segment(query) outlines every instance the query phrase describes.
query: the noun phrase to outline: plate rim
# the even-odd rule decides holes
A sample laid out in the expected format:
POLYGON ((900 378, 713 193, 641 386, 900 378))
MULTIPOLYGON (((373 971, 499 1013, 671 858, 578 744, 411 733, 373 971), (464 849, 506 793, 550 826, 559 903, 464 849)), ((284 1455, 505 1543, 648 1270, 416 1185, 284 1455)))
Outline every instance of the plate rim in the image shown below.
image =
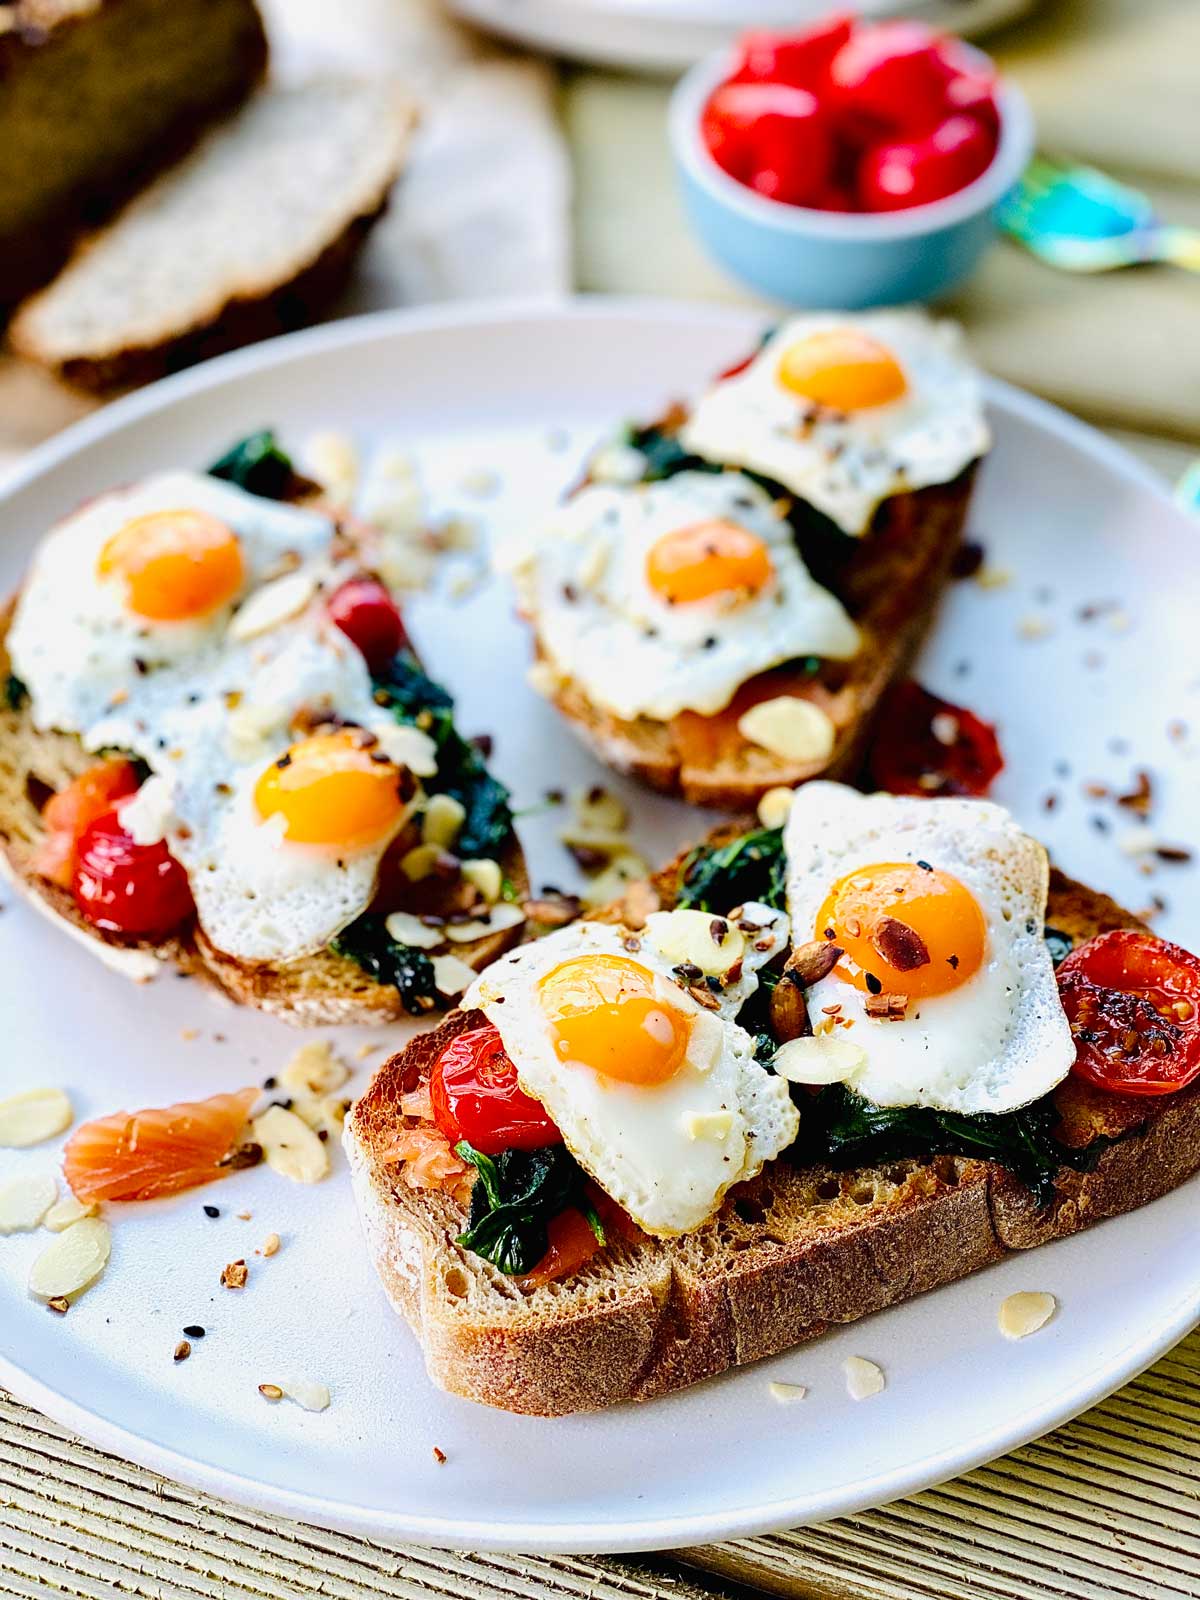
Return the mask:
MULTIPOLYGON (((224 1467, 209 1465, 138 1435, 51 1387, 0 1352, 0 1382, 18 1399, 101 1448, 195 1489, 251 1508, 359 1536, 494 1553, 571 1554, 652 1551, 743 1537, 857 1513, 936 1485, 1010 1451, 1071 1419, 1137 1376, 1200 1323, 1200 1278, 1166 1321, 1134 1338, 1062 1393, 1053 1408, 1019 1413, 980 1437, 861 1482, 855 1495, 823 1509, 812 1494, 713 1510, 599 1524, 457 1519, 372 1510, 298 1490, 277 1489, 224 1467)), ((0 481, 0 517, 14 497, 76 454, 195 395, 310 357, 411 333, 434 333, 478 325, 567 323, 594 319, 645 325, 648 320, 749 334, 771 315, 770 310, 659 298, 578 295, 552 299, 489 300, 458 306, 379 311, 280 337, 212 360, 114 402, 38 447, 0 481)), ((1174 516, 1179 514, 1163 481, 1125 448, 1052 404, 989 376, 984 387, 988 403, 1082 451, 1154 497, 1174 516)))

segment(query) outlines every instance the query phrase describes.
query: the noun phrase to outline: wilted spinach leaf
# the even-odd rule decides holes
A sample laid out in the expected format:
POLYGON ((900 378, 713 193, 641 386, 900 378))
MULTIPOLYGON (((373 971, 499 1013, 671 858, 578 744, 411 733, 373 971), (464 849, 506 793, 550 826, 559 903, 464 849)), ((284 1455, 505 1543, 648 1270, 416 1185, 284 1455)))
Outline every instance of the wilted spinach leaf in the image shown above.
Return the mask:
POLYGON ((333 938, 331 947, 335 953, 354 961, 377 981, 397 987, 406 1010, 415 1015, 422 1015, 439 1003, 431 959, 422 951, 398 942, 387 933, 385 916, 367 913, 359 917, 333 938))
POLYGON ((749 901, 758 901, 778 910, 786 909, 786 863, 781 829, 759 829, 738 837, 727 844, 718 847, 698 846, 688 857, 681 874, 678 906, 727 915, 734 907, 749 901))
POLYGON ((587 1215, 601 1243, 605 1243, 603 1231, 585 1195, 583 1171, 562 1144, 528 1151, 510 1148, 494 1158, 477 1151, 465 1140, 455 1145, 456 1153, 476 1168, 479 1177, 473 1187, 468 1229, 456 1240, 508 1274, 517 1275, 531 1271, 547 1252, 549 1222, 570 1207, 577 1207, 587 1215))
POLYGON ((29 699, 27 688, 23 681, 14 673, 10 672, 7 676, 4 687, 4 699, 8 709, 15 711, 20 709, 29 699))
POLYGON ((297 478, 292 461, 280 447, 273 430, 263 429, 242 439, 208 468, 209 475, 228 481, 250 493, 272 499, 285 499, 290 495, 297 478))

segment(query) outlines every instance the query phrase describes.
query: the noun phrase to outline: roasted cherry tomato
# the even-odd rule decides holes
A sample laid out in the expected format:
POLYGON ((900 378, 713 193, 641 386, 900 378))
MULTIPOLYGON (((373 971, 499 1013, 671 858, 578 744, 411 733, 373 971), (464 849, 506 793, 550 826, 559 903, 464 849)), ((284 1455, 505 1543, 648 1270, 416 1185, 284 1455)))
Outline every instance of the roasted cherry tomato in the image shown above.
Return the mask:
POLYGON ((1114 930, 1097 936, 1069 954, 1058 968, 1059 991, 1076 1043, 1075 1073, 1100 1087, 1119 1093, 1147 1095, 1174 1093, 1200 1076, 1200 958, 1172 943, 1132 930, 1114 930))
POLYGON ((431 1073, 429 1086, 435 1122, 452 1146, 465 1139, 476 1151, 495 1156, 510 1148, 534 1149, 561 1142, 562 1135, 542 1106, 519 1087, 516 1069, 504 1049, 498 1030, 490 1025, 459 1034, 442 1050, 431 1073))
POLYGON ((925 23, 902 20, 859 28, 834 56, 828 71, 833 95, 860 116, 869 117, 887 129, 903 133, 925 128, 931 107, 941 107, 950 70, 939 48, 941 37, 925 23))
POLYGON ((139 787, 136 771, 129 761, 119 758, 100 762, 90 767, 48 800, 41 814, 45 835, 34 863, 34 871, 65 888, 71 887, 74 878, 78 840, 92 821, 112 808, 115 801, 132 793, 139 787))
POLYGON ((880 710, 868 759, 869 775, 877 787, 896 794, 982 797, 1005 764, 994 729, 968 710, 936 697, 913 680, 905 680, 890 690, 880 710))
POLYGON ((577 1208, 569 1208, 548 1223, 548 1250, 531 1271, 516 1280, 520 1289, 529 1290, 564 1277, 577 1270, 608 1244, 636 1239, 640 1232, 629 1216, 598 1186, 590 1182, 586 1186, 588 1199, 599 1220, 605 1236, 605 1244, 601 1244, 589 1219, 577 1208))
POLYGON ((363 576, 347 580, 329 598, 327 606, 331 620, 357 646, 373 675, 383 671, 408 641, 400 613, 388 590, 377 579, 363 576))
POLYGON ((807 89, 821 89, 830 64, 837 53, 851 38, 853 19, 849 13, 832 14, 812 27, 796 33, 781 34, 764 30, 753 30, 743 34, 739 42, 738 60, 729 81, 749 81, 781 83, 807 89))
POLYGON ((79 838, 73 888, 75 901, 83 915, 99 929, 141 938, 157 938, 170 934, 194 914, 194 905, 185 869, 170 855, 164 842, 139 846, 120 823, 119 808, 112 808, 91 822, 79 838))
POLYGON ((923 138, 905 142, 887 142, 869 149, 862 158, 858 175, 858 198, 863 208, 873 211, 895 210, 932 203, 962 189, 979 177, 992 161, 995 141, 976 118, 957 114, 940 122, 933 132, 923 138))
POLYGON ((828 176, 832 152, 828 124, 815 96, 803 89, 775 83, 728 83, 718 88, 710 98, 702 116, 701 133, 713 158, 730 174, 769 197, 801 205, 820 190, 828 176))

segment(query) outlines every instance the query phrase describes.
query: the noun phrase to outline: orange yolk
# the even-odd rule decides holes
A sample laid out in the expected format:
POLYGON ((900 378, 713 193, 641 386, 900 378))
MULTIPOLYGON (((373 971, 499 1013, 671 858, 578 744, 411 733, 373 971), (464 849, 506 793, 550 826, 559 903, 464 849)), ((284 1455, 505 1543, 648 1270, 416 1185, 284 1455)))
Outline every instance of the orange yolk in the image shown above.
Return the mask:
POLYGON ((825 407, 848 413, 884 405, 903 397, 908 387, 903 373, 893 355, 880 343, 858 330, 842 329, 812 334, 788 346, 781 356, 777 374, 779 383, 793 395, 825 407))
POLYGON ((582 1065, 607 1078, 646 1087, 663 1084, 673 1077, 685 1060, 692 1020, 655 996, 653 975, 632 961, 619 956, 599 955, 573 958, 552 969, 539 983, 540 1004, 549 1022, 555 1050, 563 1061, 582 1065))
POLYGON ((184 509, 146 514, 125 524, 103 545, 97 568, 100 578, 116 577, 124 581, 128 607, 138 615, 156 622, 184 621, 205 616, 232 600, 243 583, 244 567, 241 545, 233 529, 205 512, 184 509))
POLYGON ((712 520, 677 529, 661 536, 650 549, 646 562, 646 578, 651 588, 671 604, 696 602, 724 594, 744 599, 759 592, 771 581, 773 570, 769 552, 762 540, 738 524, 722 520, 712 520))
POLYGON ((972 977, 983 963, 987 936, 984 914, 970 891, 951 874, 910 863, 884 863, 861 868, 837 881, 819 911, 815 930, 817 938, 832 938, 848 958, 834 969, 839 978, 867 990, 866 974, 878 979, 883 991, 915 998, 951 992, 972 977))
POLYGON ((336 846, 343 850, 364 847, 392 834, 405 812, 395 764, 374 758, 379 753, 360 748, 350 730, 314 735, 296 744, 260 776, 253 793, 257 809, 264 820, 278 814, 285 818, 285 837, 293 843, 336 846))

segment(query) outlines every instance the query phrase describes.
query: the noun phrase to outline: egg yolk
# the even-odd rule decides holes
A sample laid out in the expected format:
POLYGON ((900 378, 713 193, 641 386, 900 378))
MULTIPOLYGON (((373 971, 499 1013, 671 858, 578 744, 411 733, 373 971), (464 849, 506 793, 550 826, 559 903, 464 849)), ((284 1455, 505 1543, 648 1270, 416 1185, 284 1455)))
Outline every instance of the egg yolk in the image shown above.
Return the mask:
POLYGON ((220 520, 201 511, 183 509, 151 513, 129 521, 108 539, 101 551, 97 568, 100 578, 117 577, 125 583, 127 605, 135 614, 155 622, 183 621, 205 616, 232 600, 244 581, 244 565, 241 545, 235 532, 220 520))
POLYGON ((915 998, 951 992, 969 980, 983 964, 987 939, 985 916, 975 898, 957 878, 938 869, 910 862, 877 864, 851 872, 835 884, 820 909, 815 930, 817 938, 830 938, 844 950, 846 959, 834 969, 836 975, 860 988, 915 998), (867 982, 868 974, 879 984, 867 982))
POLYGON ((256 806, 263 820, 282 814, 285 821, 285 838, 294 843, 334 846, 344 850, 364 847, 391 835, 405 813, 397 766, 374 751, 363 749, 349 730, 311 736, 295 744, 260 776, 253 793, 256 806))
POLYGON ((563 1061, 583 1065, 604 1077, 646 1087, 663 1084, 672 1078, 685 1060, 692 1019, 655 996, 653 974, 633 961, 614 955, 575 957, 556 966, 539 983, 539 1000, 550 1027, 555 1052, 563 1061))
POLYGON ((901 398, 907 391, 906 379, 896 359, 884 345, 858 330, 842 329, 812 334, 787 346, 780 359, 777 374, 779 383, 793 395, 821 406, 845 412, 852 412, 884 405, 901 398))
POLYGON ((685 604, 728 595, 739 600, 758 594, 771 580, 773 569, 768 549, 761 539, 732 521, 712 520, 669 531, 658 539, 647 554, 646 576, 649 587, 671 604, 685 604))

